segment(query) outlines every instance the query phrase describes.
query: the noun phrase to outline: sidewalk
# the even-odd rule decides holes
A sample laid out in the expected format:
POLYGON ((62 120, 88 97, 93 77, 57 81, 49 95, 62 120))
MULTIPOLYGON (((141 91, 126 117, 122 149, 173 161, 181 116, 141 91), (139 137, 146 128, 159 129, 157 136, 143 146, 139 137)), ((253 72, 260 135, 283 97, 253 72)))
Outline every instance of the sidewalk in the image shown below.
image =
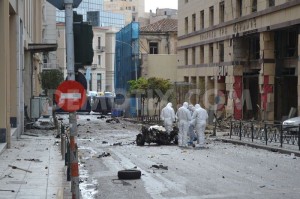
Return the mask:
POLYGON ((277 152, 285 154, 289 154, 289 155, 293 154, 296 156, 300 157, 300 152, 299 147, 297 144, 293 145, 289 144, 283 144, 282 148, 281 146, 280 148, 280 143, 276 142, 268 142, 268 145, 265 144, 265 141, 261 140, 254 139, 253 141, 249 138, 242 137, 242 138, 240 141, 238 136, 232 136, 230 139, 229 134, 229 132, 217 132, 217 136, 214 138, 218 141, 226 142, 234 144, 242 145, 246 145, 250 147, 262 149, 267 150, 274 152, 277 152))
POLYGON ((1 143, 0 150, 1 154, 0 155, 0 199, 53 199, 64 198, 68 198, 68 190, 71 184, 66 179, 65 164, 60 153, 60 139, 56 139, 54 135, 54 131, 44 130, 32 130, 25 132, 28 135, 22 135, 18 141, 15 137, 12 137, 11 149, 2 150, 5 145, 1 143))

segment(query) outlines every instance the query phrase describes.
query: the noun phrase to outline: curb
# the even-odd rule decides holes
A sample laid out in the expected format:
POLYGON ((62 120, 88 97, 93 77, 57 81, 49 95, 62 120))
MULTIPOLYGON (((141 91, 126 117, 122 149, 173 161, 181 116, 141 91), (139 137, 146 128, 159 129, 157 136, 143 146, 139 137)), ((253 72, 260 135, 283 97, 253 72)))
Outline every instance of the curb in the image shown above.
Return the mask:
POLYGON ((284 154, 289 154, 294 153, 295 156, 300 157, 300 151, 298 151, 286 149, 281 148, 277 147, 266 146, 253 143, 245 142, 237 140, 226 139, 222 138, 218 138, 214 139, 217 141, 221 141, 222 142, 236 144, 241 145, 245 145, 250 147, 257 148, 270 151, 273 152, 278 152, 284 154))

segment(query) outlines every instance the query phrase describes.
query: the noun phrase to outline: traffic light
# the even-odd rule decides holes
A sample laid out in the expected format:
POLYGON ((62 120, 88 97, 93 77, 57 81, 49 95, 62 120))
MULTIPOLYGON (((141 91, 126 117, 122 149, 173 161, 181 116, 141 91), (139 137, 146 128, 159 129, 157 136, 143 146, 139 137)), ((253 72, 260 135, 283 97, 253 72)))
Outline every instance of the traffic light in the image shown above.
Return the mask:
POLYGON ((75 67, 75 71, 78 71, 79 68, 83 68, 83 66, 90 65, 92 64, 93 60, 94 53, 93 48, 93 34, 92 25, 91 25, 87 22, 82 22, 82 18, 79 16, 74 14, 73 30, 74 36, 74 47, 75 67))

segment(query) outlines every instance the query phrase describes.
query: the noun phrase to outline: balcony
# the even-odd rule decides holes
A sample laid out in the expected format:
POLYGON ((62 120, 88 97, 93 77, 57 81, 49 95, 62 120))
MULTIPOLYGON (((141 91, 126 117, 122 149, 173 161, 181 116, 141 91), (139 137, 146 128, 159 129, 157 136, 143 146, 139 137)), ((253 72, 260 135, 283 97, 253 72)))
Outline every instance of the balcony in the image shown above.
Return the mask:
POLYGON ((100 53, 105 52, 105 46, 97 46, 96 51, 96 52, 100 53))
POLYGON ((47 70, 56 69, 60 69, 59 64, 53 63, 43 63, 42 66, 42 70, 47 70))

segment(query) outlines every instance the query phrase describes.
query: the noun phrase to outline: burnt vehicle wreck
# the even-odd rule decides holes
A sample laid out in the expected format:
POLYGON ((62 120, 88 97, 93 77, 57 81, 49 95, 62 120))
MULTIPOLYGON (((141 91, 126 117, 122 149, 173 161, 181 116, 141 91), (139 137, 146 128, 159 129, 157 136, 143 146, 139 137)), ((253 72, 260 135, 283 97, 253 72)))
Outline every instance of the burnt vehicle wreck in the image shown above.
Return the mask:
POLYGON ((155 143, 159 145, 168 145, 173 143, 174 144, 178 144, 178 130, 177 126, 174 126, 172 131, 169 134, 163 126, 159 126, 157 125, 151 126, 143 125, 141 131, 142 132, 138 134, 136 138, 136 143, 138 146, 142 146, 146 143, 150 144, 151 143, 155 143))

